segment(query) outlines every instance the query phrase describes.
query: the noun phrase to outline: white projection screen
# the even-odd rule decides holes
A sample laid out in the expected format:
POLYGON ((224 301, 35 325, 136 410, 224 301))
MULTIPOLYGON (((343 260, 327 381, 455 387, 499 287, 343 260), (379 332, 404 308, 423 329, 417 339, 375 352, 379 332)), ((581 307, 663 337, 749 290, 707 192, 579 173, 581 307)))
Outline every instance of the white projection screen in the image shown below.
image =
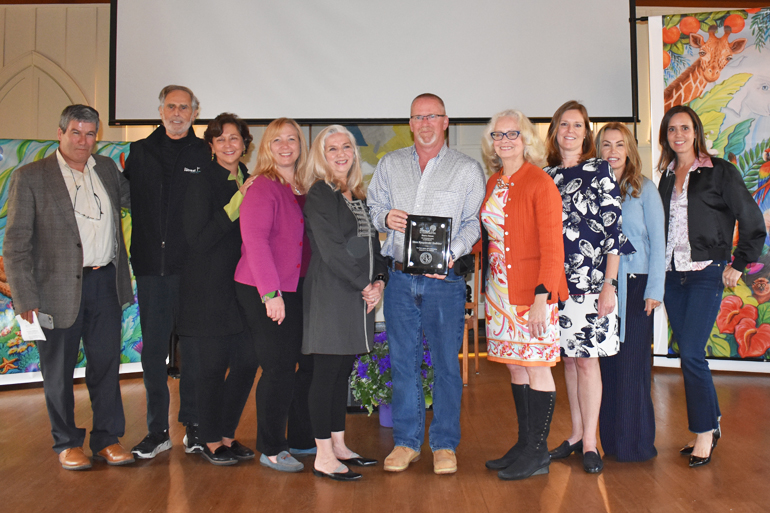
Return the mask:
POLYGON ((531 118, 549 118, 560 104, 573 98, 585 102, 592 119, 632 121, 634 113, 632 83, 631 3, 621 0, 285 0, 112 0, 111 124, 144 124, 158 120, 157 95, 166 84, 188 85, 201 101, 200 120, 210 119, 227 110, 257 124, 285 115, 304 123, 353 122, 402 122, 408 117, 410 100, 419 93, 432 92, 444 98, 452 122, 482 121, 503 108, 517 107, 531 118))

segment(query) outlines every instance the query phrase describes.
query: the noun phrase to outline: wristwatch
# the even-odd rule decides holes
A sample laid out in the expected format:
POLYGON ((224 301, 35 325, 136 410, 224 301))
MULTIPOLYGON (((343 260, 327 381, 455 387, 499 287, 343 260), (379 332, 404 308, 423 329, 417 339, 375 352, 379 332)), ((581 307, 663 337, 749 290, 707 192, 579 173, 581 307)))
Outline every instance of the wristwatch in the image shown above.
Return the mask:
POLYGON ((604 282, 612 285, 617 289, 619 284, 617 279, 609 278, 605 278, 604 282))

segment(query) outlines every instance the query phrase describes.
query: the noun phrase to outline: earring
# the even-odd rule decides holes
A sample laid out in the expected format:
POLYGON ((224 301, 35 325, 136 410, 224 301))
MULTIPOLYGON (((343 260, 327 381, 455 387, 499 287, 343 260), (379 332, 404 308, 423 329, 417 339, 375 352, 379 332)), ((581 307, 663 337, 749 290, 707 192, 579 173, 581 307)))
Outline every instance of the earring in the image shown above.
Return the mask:
POLYGON ((247 152, 246 151, 245 149, 242 154, 242 157, 245 157, 247 152))
POLYGON ((214 161, 215 161, 215 155, 216 154, 212 153, 211 160, 214 161))

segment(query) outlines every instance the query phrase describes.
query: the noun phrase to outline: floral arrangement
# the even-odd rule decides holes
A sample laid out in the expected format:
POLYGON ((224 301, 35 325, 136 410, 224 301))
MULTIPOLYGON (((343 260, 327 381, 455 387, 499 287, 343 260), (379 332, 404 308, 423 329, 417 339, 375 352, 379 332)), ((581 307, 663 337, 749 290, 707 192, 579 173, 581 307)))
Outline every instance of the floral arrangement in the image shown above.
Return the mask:
MULTIPOLYGON (((387 338, 387 332, 383 331, 376 334, 372 350, 370 353, 360 355, 356 358, 350 380, 350 387, 354 398, 361 403, 361 407, 367 409, 370 416, 373 412, 375 407, 392 404, 392 391, 391 368, 389 349, 387 338)), ((423 336, 423 357, 420 369, 426 408, 432 406, 432 393, 434 374, 427 340, 423 336)))

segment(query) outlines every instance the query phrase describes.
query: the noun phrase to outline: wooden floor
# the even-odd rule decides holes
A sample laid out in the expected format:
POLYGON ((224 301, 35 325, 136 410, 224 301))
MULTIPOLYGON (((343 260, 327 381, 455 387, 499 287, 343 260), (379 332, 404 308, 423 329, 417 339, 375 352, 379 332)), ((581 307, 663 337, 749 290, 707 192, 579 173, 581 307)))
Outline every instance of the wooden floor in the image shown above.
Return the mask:
MULTIPOLYGON (((715 380, 723 415, 723 435, 710 466, 691 470, 677 449, 691 438, 687 431, 682 378, 678 370, 655 370, 653 392, 656 411, 658 457, 646 463, 619 463, 608 459, 602 475, 588 475, 582 471, 581 459, 575 456, 551 464, 550 474, 518 482, 504 482, 484 467, 484 460, 502 455, 512 442, 516 424, 505 367, 482 361, 480 375, 472 375, 463 396, 461 444, 458 449, 459 473, 439 477, 432 473, 432 457, 426 442, 421 460, 401 474, 385 473, 380 466, 363 469, 364 479, 354 483, 341 483, 315 477, 310 472, 311 459, 305 459, 306 470, 298 474, 284 474, 262 467, 256 460, 231 467, 215 467, 196 455, 185 455, 182 445, 183 427, 172 421, 171 433, 174 449, 128 467, 109 467, 97 461, 89 472, 62 471, 54 452, 41 388, 0 390, 0 477, 3 489, 0 504, 1 512, 246 512, 413 512, 438 513, 461 512, 766 512, 770 510, 770 375, 716 374, 715 380)), ((383 460, 392 447, 391 430, 379 427, 377 415, 353 414, 347 417, 349 446, 363 455, 383 460)), ((121 381, 127 425, 123 444, 130 448, 145 435, 145 395, 140 377, 121 381)), ((561 365, 556 370, 558 398, 549 444, 553 448, 569 435, 570 422, 561 365)), ((238 432, 240 442, 255 447, 255 408, 252 394, 238 432)), ((85 384, 76 385, 77 423, 90 429, 90 408, 85 384)), ((177 381, 170 381, 174 417, 178 407, 177 381)))

